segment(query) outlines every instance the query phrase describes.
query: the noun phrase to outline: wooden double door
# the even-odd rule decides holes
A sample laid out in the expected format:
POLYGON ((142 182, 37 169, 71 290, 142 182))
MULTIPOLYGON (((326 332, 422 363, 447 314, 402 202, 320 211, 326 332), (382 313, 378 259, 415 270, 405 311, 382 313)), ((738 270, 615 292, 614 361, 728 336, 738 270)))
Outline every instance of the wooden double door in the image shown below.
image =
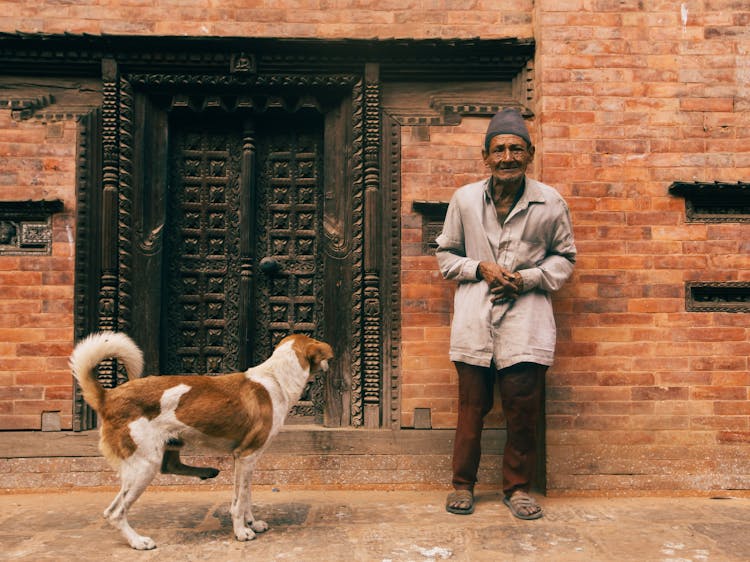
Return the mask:
MULTIPOLYGON (((325 184, 324 163, 324 119, 317 111, 271 112, 260 116, 229 114, 225 112, 160 111, 144 106, 134 165, 132 232, 130 307, 130 330, 144 350, 147 370, 164 374, 217 374, 242 370, 266 360, 282 337, 298 332, 328 341, 337 348, 335 324, 344 320, 335 304, 337 287, 341 287, 335 267, 328 271, 322 246, 325 184)), ((346 374, 339 370, 332 380, 314 379, 292 411, 291 421, 342 426, 347 399, 343 378, 346 374)))

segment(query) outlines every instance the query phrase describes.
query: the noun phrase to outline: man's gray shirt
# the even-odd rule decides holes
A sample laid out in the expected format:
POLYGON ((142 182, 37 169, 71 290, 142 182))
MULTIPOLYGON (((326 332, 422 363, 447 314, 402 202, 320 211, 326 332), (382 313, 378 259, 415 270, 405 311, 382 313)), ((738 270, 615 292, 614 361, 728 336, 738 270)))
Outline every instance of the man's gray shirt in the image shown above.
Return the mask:
POLYGON ((492 361, 498 370, 525 361, 551 366, 554 357, 556 330, 550 293, 559 289, 572 274, 576 253, 569 208, 556 189, 526 177, 524 192, 501 225, 490 192, 489 179, 463 186, 454 193, 448 208, 442 233, 436 239, 438 246, 436 254, 442 277, 459 282, 455 293, 450 348, 450 360, 488 367, 492 361), (488 283, 476 280, 479 261, 495 262, 510 272, 520 272, 523 279, 523 290, 515 301, 493 304, 488 283))

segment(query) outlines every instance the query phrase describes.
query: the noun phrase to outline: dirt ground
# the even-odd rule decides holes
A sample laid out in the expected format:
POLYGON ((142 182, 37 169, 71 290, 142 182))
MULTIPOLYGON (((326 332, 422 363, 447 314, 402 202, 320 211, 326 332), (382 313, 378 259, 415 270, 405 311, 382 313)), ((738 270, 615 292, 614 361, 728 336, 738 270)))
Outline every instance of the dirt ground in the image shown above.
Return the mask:
POLYGON ((539 498, 545 509, 545 518, 533 522, 513 519, 496 491, 479 492, 475 514, 468 516, 449 515, 444 508, 446 490, 410 492, 361 491, 323 491, 260 489, 254 495, 255 515, 269 524, 271 529, 245 544, 234 540, 229 513, 231 490, 166 490, 152 488, 132 507, 130 521, 135 530, 156 540, 156 550, 137 552, 129 548, 123 538, 104 521, 101 514, 116 493, 112 490, 0 494, 0 559, 32 561, 146 560, 210 560, 214 561, 261 560, 334 562, 339 561, 557 561, 615 562, 624 561, 704 562, 750 560, 750 498, 539 498))

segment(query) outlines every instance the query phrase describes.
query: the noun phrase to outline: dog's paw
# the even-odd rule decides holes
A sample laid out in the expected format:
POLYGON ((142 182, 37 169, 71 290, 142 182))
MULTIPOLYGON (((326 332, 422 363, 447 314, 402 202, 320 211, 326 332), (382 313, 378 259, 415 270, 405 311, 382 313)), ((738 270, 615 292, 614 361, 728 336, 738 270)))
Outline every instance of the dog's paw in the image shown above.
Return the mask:
POLYGON ((129 541, 130 545, 133 549, 140 550, 151 550, 156 548, 156 544, 151 538, 144 536, 136 536, 129 541))
POLYGON ((235 536, 238 541, 249 541, 254 539, 256 535, 252 528, 245 527, 239 531, 235 530, 235 536))
POLYGON ((269 527, 265 521, 261 520, 254 520, 249 523, 253 531, 257 533, 261 533, 267 531, 269 527))

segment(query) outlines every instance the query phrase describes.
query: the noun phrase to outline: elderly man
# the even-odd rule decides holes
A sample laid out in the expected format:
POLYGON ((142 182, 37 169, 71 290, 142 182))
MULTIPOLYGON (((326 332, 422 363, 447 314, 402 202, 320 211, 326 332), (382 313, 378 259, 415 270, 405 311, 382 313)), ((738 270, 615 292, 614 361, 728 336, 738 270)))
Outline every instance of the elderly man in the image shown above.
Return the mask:
POLYGON ((485 180, 463 186, 454 193, 448 208, 442 233, 437 239, 437 259, 443 277, 457 282, 451 331, 450 356, 457 370, 459 387, 459 407, 453 457, 453 492, 447 497, 446 508, 450 513, 469 514, 474 511, 474 490, 481 453, 481 437, 485 416, 493 406, 493 387, 497 379, 507 426, 507 437, 502 466, 504 501, 514 516, 523 519, 536 519, 542 516, 542 508, 529 493, 536 462, 536 433, 540 415, 545 372, 553 362, 556 334, 550 294, 560 288, 573 272, 576 253, 569 210, 564 200, 554 188, 526 177, 526 170, 534 156, 534 148, 522 116, 515 109, 506 109, 493 116, 487 131, 482 156, 491 176, 485 180))

